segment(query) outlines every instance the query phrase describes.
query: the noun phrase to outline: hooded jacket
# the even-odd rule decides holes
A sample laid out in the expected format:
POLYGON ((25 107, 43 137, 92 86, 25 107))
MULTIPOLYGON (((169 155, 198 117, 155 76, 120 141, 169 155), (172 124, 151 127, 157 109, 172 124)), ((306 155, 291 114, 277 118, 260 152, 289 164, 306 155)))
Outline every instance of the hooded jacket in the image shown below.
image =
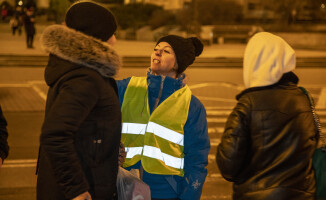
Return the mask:
POLYGON ((87 191, 97 200, 112 199, 116 192, 116 180, 118 169, 118 155, 121 132, 121 114, 117 92, 116 82, 113 78, 119 68, 120 62, 118 56, 111 46, 106 43, 62 25, 54 25, 45 29, 41 38, 41 43, 50 54, 48 64, 45 70, 45 80, 49 88, 46 105, 45 116, 40 139, 40 146, 37 188, 37 199, 56 200, 71 199, 87 191))
POLYGON ((301 199, 307 200, 314 199, 315 187, 314 173, 312 167, 312 156, 315 150, 317 143, 316 130, 312 113, 307 97, 297 86, 298 79, 293 72, 288 72, 295 68, 295 58, 294 51, 283 41, 278 38, 267 33, 263 33, 249 42, 245 52, 245 60, 250 62, 244 62, 244 78, 247 89, 237 96, 238 102, 228 118, 222 138, 217 150, 216 161, 222 175, 227 180, 233 182, 233 199, 240 200, 275 200, 294 200, 301 199), (256 44, 257 48, 254 52, 250 52, 256 44), (294 58, 291 62, 285 58, 294 58))
MULTIPOLYGON (((143 170, 142 180, 150 186, 152 198, 165 199, 174 198, 178 198, 182 200, 199 200, 201 195, 202 189, 207 173, 208 155, 210 147, 210 142, 208 134, 208 129, 206 117, 206 112, 204 107, 196 97, 192 95, 189 108, 188 118, 184 127, 184 169, 185 173, 183 177, 175 175, 163 175, 151 174, 143 170)), ((148 101, 150 113, 152 113, 157 99, 159 98, 158 105, 161 103, 177 90, 184 86, 183 81, 184 75, 177 79, 153 75, 149 71, 147 75, 148 89, 148 101), (160 97, 160 89, 162 93, 160 97), (163 84, 161 88, 161 83, 163 84)), ((118 86, 120 105, 122 105, 125 92, 130 80, 130 78, 118 81, 118 86)), ((141 162, 138 163, 128 168, 129 169, 133 168, 137 169, 141 169, 141 162)), ((146 103, 145 102, 138 102, 141 104, 146 103)))

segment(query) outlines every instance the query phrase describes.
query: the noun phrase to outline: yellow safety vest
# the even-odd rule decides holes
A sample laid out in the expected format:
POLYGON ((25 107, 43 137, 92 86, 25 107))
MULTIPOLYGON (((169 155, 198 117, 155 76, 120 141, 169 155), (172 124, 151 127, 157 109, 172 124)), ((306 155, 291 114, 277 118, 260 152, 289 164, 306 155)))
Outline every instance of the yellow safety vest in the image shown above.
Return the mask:
POLYGON ((187 120, 191 97, 191 91, 187 85, 176 91, 166 99, 150 114, 148 102, 147 77, 132 77, 125 92, 122 108, 122 135, 121 140, 125 147, 127 155, 123 167, 128 167, 134 165, 140 160, 145 171, 149 173, 167 175, 175 175, 184 176, 184 126, 187 120))

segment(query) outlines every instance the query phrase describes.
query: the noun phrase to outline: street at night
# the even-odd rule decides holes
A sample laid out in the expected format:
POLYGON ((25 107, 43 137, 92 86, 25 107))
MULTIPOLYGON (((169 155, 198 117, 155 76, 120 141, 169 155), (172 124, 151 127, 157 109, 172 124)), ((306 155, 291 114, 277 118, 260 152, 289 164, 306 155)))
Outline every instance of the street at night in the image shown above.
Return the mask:
MULTIPOLYGON (((294 49, 296 58, 295 67, 293 71, 300 79, 298 86, 302 86, 309 91, 316 105, 316 111, 320 118, 322 132, 326 133, 326 25, 326 0, 306 6, 296 3, 293 9, 287 5, 289 1, 268 0, 268 2, 278 2, 273 9, 268 3, 257 3, 249 0, 245 1, 175 0, 158 1, 153 5, 145 8, 143 4, 153 3, 155 0, 103 0, 99 2, 109 7, 118 19, 118 29, 111 33, 118 39, 113 47, 121 59, 121 67, 114 79, 119 80, 133 76, 144 77, 151 66, 151 55, 156 44, 157 39, 166 34, 175 34, 189 37, 198 36, 203 51, 199 57, 187 68, 185 81, 191 90, 192 94, 198 98, 205 108, 208 125, 208 133, 211 146, 208 157, 207 175, 200 200, 231 200, 233 191, 232 184, 223 178, 216 163, 217 148, 220 143, 224 128, 229 115, 238 102, 235 97, 245 89, 243 70, 245 51, 247 43, 256 33, 268 31, 284 39, 294 49), (223 10, 220 4, 224 2, 226 7, 225 13, 219 14, 223 10), (206 10, 212 11, 209 6, 215 6, 216 11, 207 14, 206 10), (287 12, 279 16, 274 15, 284 10, 287 12), (138 18, 131 11, 135 11, 136 15, 149 15, 138 18), (241 15, 234 11, 242 8, 241 15), (162 20, 173 21, 172 25, 162 20), (146 9, 154 9, 147 13, 146 9)), ((24 7, 26 2, 33 3, 32 9, 38 4, 39 13, 35 25, 36 32, 32 44, 28 44, 24 31, 20 34, 11 28, 13 21, 2 14, 2 20, 0 24, 0 104, 4 115, 8 123, 8 133, 9 155, 0 166, 0 200, 35 200, 37 180, 36 170, 39 151, 41 130, 45 115, 48 87, 45 81, 44 71, 48 62, 49 55, 41 44, 41 35, 48 26, 56 24, 62 24, 67 8, 75 0, 65 0, 66 4, 55 7, 53 2, 64 2, 55 0, 9 1, 10 3, 0 0, 2 12, 11 3, 17 4, 18 8, 24 7), (49 11, 54 13, 45 13, 49 11)), ((178 70, 179 65, 175 62, 172 70, 178 70)), ((66 62, 74 62, 68 59, 58 57, 66 62)), ((172 57, 176 60, 177 53, 173 51, 172 57)), ((180 154, 184 155, 182 137, 182 150, 180 154)), ((172 78, 177 78, 179 73, 172 78)), ((166 46, 173 50, 172 46, 166 46)), ((116 129, 118 135, 120 129, 116 129)), ((282 71, 281 76, 286 73, 282 71)), ((157 59, 157 63, 162 61, 157 59)))
MULTIPOLYGON (((36 179, 35 170, 38 151, 40 130, 43 121, 45 104, 47 89, 43 79, 44 67, 34 66, 30 63, 30 67, 18 66, 20 67, 11 66, 7 67, 3 66, 0 69, 0 85, 1 103, 8 122, 10 153, 3 166, 0 172, 0 199, 14 200, 23 198, 27 200, 35 199, 35 191, 36 179)), ((204 65, 190 68, 188 72, 189 80, 189 84, 192 91, 202 102, 205 106, 207 111, 207 118, 209 126, 209 134, 211 141, 211 148, 209 156, 208 175, 205 182, 202 197, 201 199, 212 200, 231 199, 232 188, 232 184, 224 180, 219 173, 215 160, 216 147, 219 143, 220 139, 227 116, 236 102, 235 97, 243 88, 241 81, 241 68, 235 67, 229 69, 221 67, 205 67, 204 65)), ((326 69, 314 68, 301 66, 301 68, 297 69, 302 78, 302 85, 309 89, 312 93, 317 103, 320 116, 324 128, 326 119, 325 99, 326 83, 324 78, 326 74, 326 69), (311 81, 311 77, 316 77, 312 80, 311 81)), ((141 75, 145 74, 147 67, 129 67, 122 68, 117 79, 124 78, 133 75, 141 75)), ((242 46, 239 46, 239 49, 234 49, 235 53, 241 51, 242 46)), ((234 62, 242 58, 233 58, 234 62)), ((119 48, 123 49, 126 47, 120 46, 119 48)), ((133 59, 137 60, 137 56, 133 59)))

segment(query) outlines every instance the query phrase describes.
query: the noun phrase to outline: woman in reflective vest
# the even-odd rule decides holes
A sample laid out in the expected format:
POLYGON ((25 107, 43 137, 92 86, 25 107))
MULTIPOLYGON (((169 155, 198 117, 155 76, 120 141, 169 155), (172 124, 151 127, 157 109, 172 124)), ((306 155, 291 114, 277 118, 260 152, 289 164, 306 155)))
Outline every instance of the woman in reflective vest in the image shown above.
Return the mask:
POLYGON ((201 54, 203 46, 199 39, 194 37, 190 38, 185 38, 173 35, 169 35, 159 39, 151 56, 151 65, 147 73, 147 77, 132 77, 118 81, 119 97, 122 113, 122 137, 121 142, 124 144, 126 152, 126 159, 123 166, 127 169, 139 169, 142 180, 150 186, 152 199, 184 199, 199 200, 201 195, 202 189, 207 173, 206 167, 208 163, 208 155, 210 147, 205 109, 201 102, 192 94, 189 88, 184 82, 185 76, 184 72, 188 66, 192 64, 197 56, 201 54))

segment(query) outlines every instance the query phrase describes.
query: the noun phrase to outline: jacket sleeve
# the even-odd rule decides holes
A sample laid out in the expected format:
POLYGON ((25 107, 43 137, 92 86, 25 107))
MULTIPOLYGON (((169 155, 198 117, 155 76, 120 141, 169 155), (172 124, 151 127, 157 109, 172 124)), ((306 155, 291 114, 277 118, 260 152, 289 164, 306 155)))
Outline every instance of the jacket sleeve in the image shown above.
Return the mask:
POLYGON ((208 128, 206 116, 206 111, 204 107, 201 103, 196 97, 192 96, 188 117, 184 130, 185 137, 184 146, 184 168, 185 174, 179 189, 180 193, 179 195, 179 199, 184 200, 199 200, 201 195, 204 182, 207 175, 207 171, 206 167, 208 163, 208 156, 210 148, 210 140, 208 134, 208 128))
POLYGON ((129 82, 131 78, 130 77, 122 80, 117 80, 118 93, 120 106, 122 106, 123 101, 125 92, 129 83, 129 82))
POLYGON ((60 185, 66 198, 71 199, 88 190, 89 186, 86 178, 81 166, 80 161, 74 146, 74 137, 80 126, 96 104, 99 98, 99 87, 97 87, 96 80, 86 75, 82 75, 65 81, 60 86, 59 92, 51 107, 47 111, 42 130, 40 141, 41 148, 44 150, 53 168, 54 174, 57 179, 58 184, 60 185))
POLYGON ((2 112, 1 105, 0 108, 0 156, 3 162, 6 157, 8 156, 9 148, 7 141, 8 135, 7 128, 7 123, 5 118, 2 112))
POLYGON ((227 180, 232 182, 236 182, 240 181, 240 176, 241 171, 248 160, 250 141, 249 136, 250 104, 250 100, 246 95, 242 96, 237 104, 229 116, 226 123, 224 132, 221 139, 221 143, 218 145, 216 157, 216 162, 223 177, 227 180))

